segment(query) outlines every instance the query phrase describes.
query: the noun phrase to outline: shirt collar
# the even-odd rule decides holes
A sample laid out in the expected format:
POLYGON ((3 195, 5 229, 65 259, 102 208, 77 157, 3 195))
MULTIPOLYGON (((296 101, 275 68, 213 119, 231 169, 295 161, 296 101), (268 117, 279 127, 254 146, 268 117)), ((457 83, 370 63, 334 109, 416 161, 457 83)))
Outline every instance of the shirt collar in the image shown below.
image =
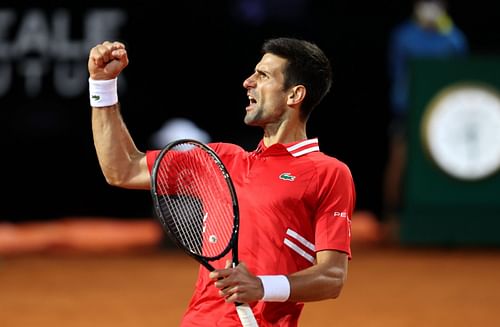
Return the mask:
POLYGON ((294 157, 299 157, 312 152, 318 152, 320 151, 318 139, 314 137, 313 139, 303 140, 295 142, 284 144, 279 143, 271 146, 269 148, 265 146, 263 140, 260 141, 254 153, 261 153, 269 149, 274 147, 278 147, 284 149, 294 157))

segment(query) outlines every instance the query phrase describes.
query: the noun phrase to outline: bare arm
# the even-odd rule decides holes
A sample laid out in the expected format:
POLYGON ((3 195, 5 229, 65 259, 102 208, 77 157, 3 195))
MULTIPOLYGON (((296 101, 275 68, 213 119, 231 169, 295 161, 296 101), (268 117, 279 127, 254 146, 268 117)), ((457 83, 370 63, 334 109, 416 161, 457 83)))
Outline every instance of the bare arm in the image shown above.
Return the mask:
MULTIPOLYGON (((92 129, 95 147, 99 163, 107 182, 111 185, 125 188, 138 189, 150 189, 150 181, 145 154, 137 149, 120 113, 119 103, 106 107, 92 107, 92 129)), ((123 44, 118 42, 105 42, 92 48, 89 55, 88 68, 90 77, 94 80, 110 80, 116 78, 128 64, 127 53, 123 44)))
MULTIPOLYGON (((340 294, 347 276, 348 258, 346 253, 335 251, 321 251, 317 253, 317 263, 311 267, 287 276, 290 283, 291 289, 289 301, 296 301, 305 302, 318 301, 333 298, 337 298, 340 294)), ((249 272, 244 264, 240 264, 235 268, 229 268, 212 271, 210 276, 215 282, 215 286, 220 289, 220 295, 226 298, 227 302, 243 302, 248 303, 262 299, 264 293, 262 284, 259 278, 249 272)))
POLYGON ((150 189, 150 176, 147 166, 145 154, 137 149, 131 137, 121 116, 118 104, 113 106, 104 108, 92 108, 92 129, 96 151, 100 166, 107 182, 111 185, 125 188, 136 189, 150 189))
POLYGON ((288 276, 291 287, 290 301, 298 301, 305 302, 322 300, 332 298, 337 298, 340 294, 347 276, 348 260, 347 254, 339 251, 321 251, 317 253, 317 264, 311 267, 288 276))

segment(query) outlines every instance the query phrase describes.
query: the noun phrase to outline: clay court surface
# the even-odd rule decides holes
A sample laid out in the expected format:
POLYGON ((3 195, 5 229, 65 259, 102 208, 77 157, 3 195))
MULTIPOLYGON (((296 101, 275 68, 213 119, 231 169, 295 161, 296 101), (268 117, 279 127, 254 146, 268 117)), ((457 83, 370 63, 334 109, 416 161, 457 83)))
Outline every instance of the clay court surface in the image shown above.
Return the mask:
MULTIPOLYGON (((144 249, 131 251, 108 253, 38 253, 4 256, 0 260, 0 327, 52 327, 56 326, 75 327, 154 327, 177 326, 191 293, 197 268, 196 262, 171 249, 144 249)), ((347 283, 340 298, 336 300, 306 304, 300 327, 325 326, 357 327, 361 326, 402 327, 410 326, 421 327, 500 326, 500 249, 423 249, 394 246, 355 245, 347 283)))

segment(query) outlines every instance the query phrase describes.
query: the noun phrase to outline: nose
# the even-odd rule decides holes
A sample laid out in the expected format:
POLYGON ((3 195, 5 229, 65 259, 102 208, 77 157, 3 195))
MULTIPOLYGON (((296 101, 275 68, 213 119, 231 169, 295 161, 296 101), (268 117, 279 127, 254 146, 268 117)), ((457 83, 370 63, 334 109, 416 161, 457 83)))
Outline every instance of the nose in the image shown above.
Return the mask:
POLYGON ((243 81, 243 87, 247 89, 254 87, 255 87, 255 82, 254 78, 253 78, 255 74, 253 74, 247 78, 243 81))

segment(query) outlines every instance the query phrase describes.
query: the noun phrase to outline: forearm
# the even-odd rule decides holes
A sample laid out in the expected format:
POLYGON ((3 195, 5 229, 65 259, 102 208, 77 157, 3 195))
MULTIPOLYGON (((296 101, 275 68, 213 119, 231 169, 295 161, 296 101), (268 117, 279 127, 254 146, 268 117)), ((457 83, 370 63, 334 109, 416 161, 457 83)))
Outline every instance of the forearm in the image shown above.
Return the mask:
POLYGON ((235 302, 248 303, 260 300, 275 302, 291 301, 298 302, 308 302, 324 300, 338 297, 346 280, 348 259, 347 254, 337 251, 319 251, 317 255, 317 262, 314 266, 286 276, 284 284, 282 275, 256 276, 250 273, 243 262, 234 268, 216 269, 210 273, 210 278, 215 282, 214 286, 221 290, 219 294, 229 302, 235 302))
POLYGON ((324 269, 320 265, 316 265, 288 276, 290 284, 290 296, 288 301, 296 301, 305 302, 318 301, 328 299, 337 298, 340 294, 345 282, 347 273, 347 265, 345 268, 337 267, 331 267, 324 269))
POLYGON ((99 163, 107 182, 112 185, 125 188, 146 189, 150 188, 149 177, 144 153, 138 150, 120 114, 119 103, 108 107, 92 109, 92 129, 95 147, 99 163))

